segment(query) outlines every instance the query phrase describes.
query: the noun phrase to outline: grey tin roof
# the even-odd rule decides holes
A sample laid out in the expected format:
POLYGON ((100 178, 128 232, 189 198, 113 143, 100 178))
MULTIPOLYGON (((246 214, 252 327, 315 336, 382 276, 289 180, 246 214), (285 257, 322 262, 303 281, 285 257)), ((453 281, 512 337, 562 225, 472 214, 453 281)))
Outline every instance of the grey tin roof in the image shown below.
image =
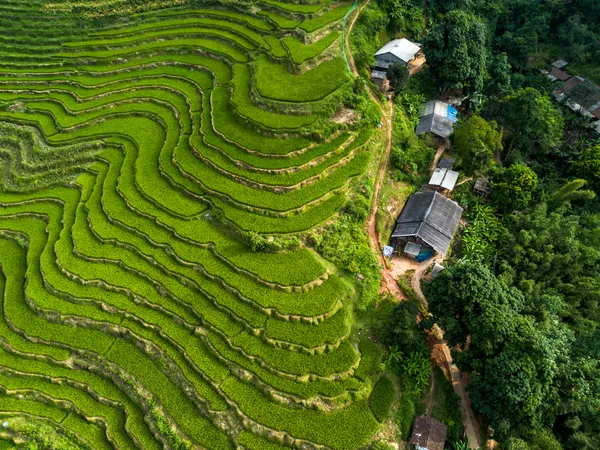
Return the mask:
POLYGON ((452 240, 462 214, 463 209, 455 202, 448 199, 436 192, 419 192, 411 196, 408 200, 396 223, 392 238, 409 237, 417 237, 421 239, 439 253, 445 254, 452 240))
POLYGON ((404 38, 400 39, 396 39, 387 43, 376 52, 374 56, 384 55, 382 54, 390 53, 407 63, 414 58, 414 57, 420 50, 419 46, 404 38))
POLYGON ((452 134, 453 130, 453 122, 449 119, 445 117, 439 116, 435 114, 430 114, 425 116, 420 117, 419 122, 416 128, 416 134, 418 135, 426 133, 431 132, 441 137, 446 138, 452 134))
POLYGON ((561 69, 567 66, 568 64, 568 62, 563 60, 559 60, 561 59, 554 61, 552 64, 552 66, 557 68, 560 69, 561 69))
POLYGON ((373 70, 371 73, 371 78, 374 79, 386 79, 386 72, 384 71, 373 70))
POLYGON ((455 162, 455 159, 453 158, 443 158, 439 160, 438 165, 439 168, 452 169, 455 162))
POLYGON ((441 168, 437 167, 434 171, 428 184, 431 186, 439 186, 445 189, 453 190, 456 184, 459 174, 458 172, 445 168, 441 168))

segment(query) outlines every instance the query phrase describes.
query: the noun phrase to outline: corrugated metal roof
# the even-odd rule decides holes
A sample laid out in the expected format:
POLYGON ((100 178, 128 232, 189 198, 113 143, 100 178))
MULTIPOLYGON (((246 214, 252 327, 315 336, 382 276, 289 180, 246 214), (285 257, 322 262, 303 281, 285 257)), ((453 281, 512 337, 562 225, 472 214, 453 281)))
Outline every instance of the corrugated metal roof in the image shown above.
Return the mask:
POLYGON ((382 71, 373 70, 371 73, 371 78, 380 79, 386 79, 386 72, 382 71))
POLYGON ((388 68, 392 63, 381 59, 378 59, 376 58, 375 66, 380 69, 384 69, 387 70, 388 68))
POLYGON ((436 168, 433 173, 430 179, 428 184, 434 186, 441 186, 442 183, 447 172, 447 169, 437 168, 436 168))
POLYGON ((448 199, 436 192, 420 192, 410 196, 396 224, 391 238, 408 237, 418 237, 439 253, 445 254, 450 244, 462 215, 462 208, 455 202, 448 199))
POLYGON ((432 115, 430 114, 435 114, 442 117, 448 117, 448 104, 437 100, 432 100, 427 102, 426 102, 422 109, 421 116, 432 115))
POLYGON ((431 132, 441 137, 446 138, 452 134, 453 130, 453 122, 449 119, 439 116, 435 114, 431 114, 426 116, 422 116, 419 120, 419 122, 416 128, 416 134, 419 135, 424 133, 431 132))
POLYGON ((560 69, 561 69, 567 66, 568 64, 569 63, 565 61, 560 59, 555 61, 552 64, 552 66, 557 68, 560 69))
POLYGON ((438 167, 441 168, 452 169, 455 162, 455 159, 453 158, 441 158, 438 163, 438 167))
POLYGON ((375 53, 375 56, 382 55, 387 53, 391 53, 403 61, 407 63, 414 58, 414 56, 418 53, 420 49, 417 45, 410 41, 404 38, 398 39, 388 42, 375 53))
POLYGON ((446 174, 441 184, 441 186, 445 189, 449 190, 453 190, 455 186, 458 179, 459 173, 455 171, 451 170, 447 170, 446 174))

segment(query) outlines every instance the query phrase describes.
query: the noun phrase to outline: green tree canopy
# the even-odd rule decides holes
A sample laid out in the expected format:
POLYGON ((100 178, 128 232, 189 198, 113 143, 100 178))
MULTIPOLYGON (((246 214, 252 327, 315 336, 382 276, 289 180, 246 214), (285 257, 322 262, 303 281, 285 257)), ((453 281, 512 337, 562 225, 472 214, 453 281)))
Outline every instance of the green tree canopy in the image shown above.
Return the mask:
POLYGON ((388 68, 386 73, 391 87, 395 90, 393 91, 399 92, 408 80, 409 76, 408 70, 406 66, 396 63, 392 63, 388 68))
POLYGON ((511 84, 511 66, 509 62, 506 53, 500 53, 491 58, 489 62, 488 71, 489 78, 486 84, 486 90, 488 93, 497 95, 509 91, 511 84))
POLYGON ((435 279, 424 286, 433 317, 443 330, 450 346, 457 346, 458 350, 453 350, 453 358, 460 369, 471 373, 471 383, 469 389, 474 406, 484 414, 501 438, 509 436, 511 431, 527 432, 542 426, 547 417, 551 417, 558 402, 557 388, 554 382, 559 366, 566 358, 572 337, 571 333, 559 323, 555 315, 549 316, 545 322, 537 322, 534 317, 523 313, 524 301, 522 294, 515 288, 504 285, 486 268, 478 264, 464 263, 446 269, 435 279))
POLYGON ((458 157, 461 167, 466 175, 481 174, 487 172, 493 163, 494 159, 494 153, 502 149, 502 140, 501 133, 498 131, 496 122, 492 121, 489 122, 477 115, 472 115, 466 120, 458 122, 455 129, 454 140, 454 149, 458 157))
POLYGON ((502 122, 509 131, 510 137, 509 152, 514 146, 527 155, 536 149, 545 152, 557 147, 560 143, 563 135, 564 124, 561 112, 551 101, 549 97, 532 88, 524 88, 512 93, 505 97, 498 110, 502 122))
POLYGON ((500 211, 509 212, 523 209, 528 206, 537 187, 538 183, 537 175, 528 167, 522 164, 514 164, 508 168, 500 170, 494 177, 491 184, 491 201, 500 211))
POLYGON ((471 93, 482 90, 486 74, 486 57, 487 53, 486 46, 487 32, 485 24, 473 14, 460 10, 454 10, 447 13, 442 20, 431 28, 424 40, 424 50, 429 66, 443 88, 463 89, 467 92, 471 93))
POLYGON ((573 163, 573 168, 576 174, 586 179, 595 190, 600 189, 600 145, 596 145, 583 151, 580 156, 579 160, 573 163))

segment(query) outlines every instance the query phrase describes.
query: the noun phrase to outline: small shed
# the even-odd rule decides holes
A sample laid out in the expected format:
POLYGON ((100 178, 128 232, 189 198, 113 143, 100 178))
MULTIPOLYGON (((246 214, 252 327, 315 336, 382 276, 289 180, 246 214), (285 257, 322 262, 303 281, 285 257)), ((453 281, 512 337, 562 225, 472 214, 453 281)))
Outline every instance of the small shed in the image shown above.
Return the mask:
POLYGON ((561 59, 555 61, 551 64, 553 68, 562 69, 566 68, 568 64, 568 62, 561 59))
POLYGON ((437 167, 434 171, 429 181, 428 185, 434 189, 441 191, 452 191, 454 188, 458 179, 459 173, 450 169, 442 168, 437 167))
POLYGON ((393 40, 387 43, 375 53, 375 67, 382 69, 387 69, 392 64, 397 63, 406 66, 416 57, 421 50, 418 45, 404 38, 393 40))
POLYGON ((452 169, 454 165, 456 159, 452 158, 443 158, 439 160, 438 165, 437 167, 441 169, 452 169))
POLYGON ((489 180, 486 178, 481 177, 483 178, 478 178, 473 185, 473 191, 474 193, 485 197, 489 196, 489 195, 491 191, 489 184, 489 180))
POLYGON ((448 138, 453 131, 453 126, 456 121, 457 110, 449 104, 439 101, 427 101, 424 106, 418 123, 416 129, 416 134, 418 135, 430 132, 444 138, 448 138))
POLYGON ((387 77, 386 71, 378 70, 373 70, 371 73, 371 80, 378 86, 379 90, 383 93, 387 92, 389 89, 389 81, 387 77))
POLYGON ((391 238, 392 244, 397 250, 412 243, 428 247, 445 256, 458 226, 463 210, 457 203, 434 191, 415 193, 410 197, 396 222, 391 238))
POLYGON ((444 270, 445 268, 444 266, 436 262, 433 267, 432 269, 431 276, 432 279, 437 277, 440 273, 440 272, 444 270))
POLYGON ((420 450, 444 450, 444 448, 447 432, 447 427, 442 423, 432 418, 420 416, 415 419, 413 431, 410 441, 411 445, 420 450))

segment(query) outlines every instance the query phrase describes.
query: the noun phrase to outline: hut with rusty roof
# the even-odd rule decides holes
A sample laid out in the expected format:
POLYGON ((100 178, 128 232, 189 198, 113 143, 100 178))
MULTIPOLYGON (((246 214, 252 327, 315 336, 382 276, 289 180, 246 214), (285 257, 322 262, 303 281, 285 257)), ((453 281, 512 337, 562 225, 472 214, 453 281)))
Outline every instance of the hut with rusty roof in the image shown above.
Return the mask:
POLYGON ((444 450, 444 446, 447 433, 447 427, 442 423, 432 418, 420 416, 416 418, 413 428, 413 431, 410 442, 413 448, 417 450, 444 450))

